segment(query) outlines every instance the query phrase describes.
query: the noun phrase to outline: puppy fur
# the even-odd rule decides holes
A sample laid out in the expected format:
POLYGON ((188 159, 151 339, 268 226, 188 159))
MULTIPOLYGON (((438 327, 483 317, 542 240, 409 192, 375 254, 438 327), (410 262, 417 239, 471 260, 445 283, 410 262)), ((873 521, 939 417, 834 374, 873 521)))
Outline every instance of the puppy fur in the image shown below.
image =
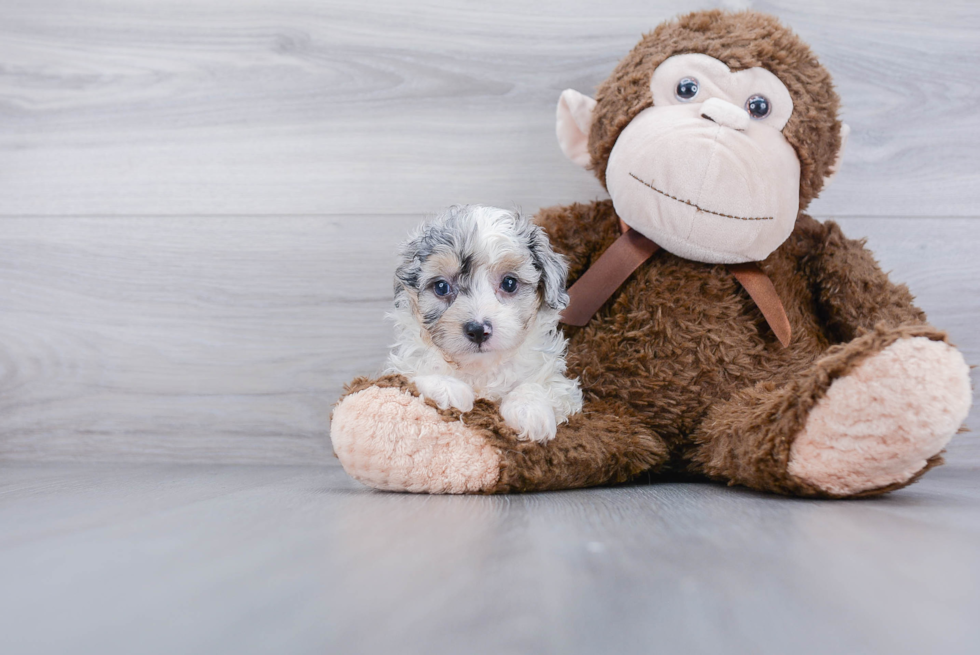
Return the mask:
POLYGON ((396 270, 394 310, 388 315, 395 323, 396 339, 385 372, 402 374, 414 383, 422 395, 444 409, 452 407, 468 413, 477 397, 499 402, 501 416, 522 438, 545 442, 556 435, 557 426, 583 407, 578 380, 565 377, 566 340, 558 327, 560 312, 569 303, 565 288, 567 265, 564 258, 554 252, 543 230, 519 213, 485 206, 456 206, 416 230, 401 249, 401 263, 396 270), (471 331, 479 325, 476 339, 471 331))

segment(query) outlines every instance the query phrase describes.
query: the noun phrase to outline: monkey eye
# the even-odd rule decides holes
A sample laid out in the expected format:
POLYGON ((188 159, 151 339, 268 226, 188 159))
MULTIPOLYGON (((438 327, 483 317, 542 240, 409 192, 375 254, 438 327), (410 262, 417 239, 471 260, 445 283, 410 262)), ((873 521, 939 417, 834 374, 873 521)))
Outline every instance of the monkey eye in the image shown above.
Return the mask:
POLYGON ((519 286, 518 280, 512 276, 505 276, 500 283, 500 287, 503 292, 510 294, 516 292, 519 286))
POLYGON ((447 281, 443 280, 439 280, 434 283, 432 288, 435 294, 440 297, 444 297, 450 294, 451 290, 451 287, 447 281))
POLYGON ((699 88, 699 84, 697 79, 689 77, 684 77, 679 81, 675 90, 675 94, 678 99, 682 101, 688 101, 692 99, 698 94, 699 88))
POLYGON ((771 111, 771 104, 767 98, 761 95, 754 95, 746 101, 746 109, 752 118, 757 119, 762 119, 769 115, 771 111))

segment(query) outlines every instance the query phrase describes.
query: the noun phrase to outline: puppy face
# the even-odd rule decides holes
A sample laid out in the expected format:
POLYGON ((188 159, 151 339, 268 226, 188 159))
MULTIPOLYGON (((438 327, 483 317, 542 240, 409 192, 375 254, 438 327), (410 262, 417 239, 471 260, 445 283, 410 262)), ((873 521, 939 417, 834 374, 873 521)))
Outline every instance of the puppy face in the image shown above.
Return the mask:
POLYGON ((561 310, 567 305, 568 298, 564 288, 567 267, 563 259, 553 251, 543 231, 519 214, 500 209, 477 206, 452 207, 436 220, 422 226, 401 249, 402 263, 396 271, 395 302, 397 309, 410 312, 436 346, 452 358, 504 352, 517 348, 523 341, 542 309, 561 310))

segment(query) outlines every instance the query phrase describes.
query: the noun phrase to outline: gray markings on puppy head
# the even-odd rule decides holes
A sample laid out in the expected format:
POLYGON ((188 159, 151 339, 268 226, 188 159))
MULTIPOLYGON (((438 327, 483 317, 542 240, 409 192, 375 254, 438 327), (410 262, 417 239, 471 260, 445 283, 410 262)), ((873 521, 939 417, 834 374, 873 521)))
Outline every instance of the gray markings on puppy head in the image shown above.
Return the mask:
POLYGON ((407 290, 419 291, 424 264, 434 252, 440 249, 448 249, 453 247, 452 235, 441 221, 421 225, 415 231, 401 246, 399 252, 402 261, 395 271, 394 291, 397 298, 400 292, 407 290))
POLYGON ((411 307, 421 322, 428 328, 433 326, 453 303, 457 294, 465 290, 465 279, 473 265, 472 256, 463 253, 464 244, 469 242, 462 220, 466 217, 460 215, 463 208, 454 206, 436 218, 418 227, 400 249, 401 263, 396 269, 394 283, 395 305, 401 307, 411 307), (444 279, 452 286, 452 294, 439 297, 430 289, 438 279, 444 279))
POLYGON ((553 309, 562 310, 568 305, 569 299, 566 289, 566 280, 568 272, 568 267, 566 259, 554 251, 546 234, 542 228, 534 224, 525 216, 518 214, 516 227, 522 238, 526 240, 527 246, 531 254, 534 267, 541 275, 539 286, 546 304, 553 309))
POLYGON ((474 345, 465 335, 465 323, 477 320, 494 324, 494 335, 483 347, 507 349, 516 348, 525 337, 535 317, 544 305, 558 311, 569 303, 565 288, 567 265, 564 258, 554 252, 544 231, 518 212, 480 206, 455 206, 416 229, 400 250, 401 262, 396 270, 394 286, 396 307, 410 312, 438 347, 455 354, 472 353, 474 345), (504 292, 500 282, 509 275, 519 280, 516 292, 504 292), (449 287, 447 294, 440 284, 443 280, 449 287))

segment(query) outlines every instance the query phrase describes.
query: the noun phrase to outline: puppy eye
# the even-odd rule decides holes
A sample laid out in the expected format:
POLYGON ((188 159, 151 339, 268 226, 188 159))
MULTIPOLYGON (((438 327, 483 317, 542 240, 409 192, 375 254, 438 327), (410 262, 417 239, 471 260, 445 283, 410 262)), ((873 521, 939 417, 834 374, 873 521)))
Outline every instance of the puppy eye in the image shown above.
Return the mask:
POLYGON ((698 94, 699 86, 697 79, 689 77, 685 77, 679 81, 675 90, 675 94, 678 99, 684 101, 688 101, 692 99, 698 94))
POLYGON ((439 280, 433 284, 433 290, 436 295, 440 297, 444 297, 450 294, 451 290, 449 283, 444 280, 439 280))
POLYGON ((519 283, 517 279, 512 276, 505 276, 502 280, 500 286, 501 290, 507 293, 514 293, 518 289, 519 283))
POLYGON ((746 109, 752 118, 757 119, 762 119, 769 115, 771 111, 771 104, 767 98, 761 95, 754 95, 747 100, 746 105, 746 109))

